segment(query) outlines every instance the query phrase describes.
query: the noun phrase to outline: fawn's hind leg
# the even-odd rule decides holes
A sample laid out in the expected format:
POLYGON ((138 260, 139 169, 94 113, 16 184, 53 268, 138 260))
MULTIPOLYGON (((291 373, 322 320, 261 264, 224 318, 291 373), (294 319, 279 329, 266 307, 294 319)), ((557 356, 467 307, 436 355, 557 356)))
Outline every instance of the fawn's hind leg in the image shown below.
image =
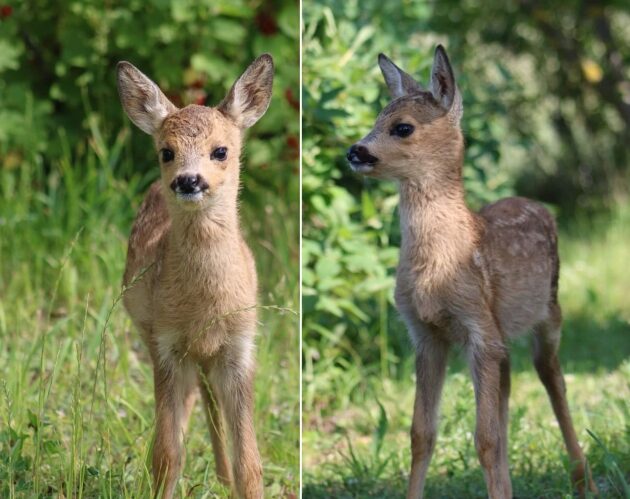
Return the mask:
POLYGON ((232 475, 227 450, 227 438, 224 429, 224 420, 217 396, 217 390, 212 388, 209 376, 201 373, 199 376, 200 389, 203 397, 206 417, 210 433, 212 446, 215 460, 215 466, 217 477, 223 485, 230 486, 232 482, 232 475))
POLYGON ((509 413, 509 401, 511 381, 510 378, 510 359, 508 353, 501 362, 500 367, 500 401, 499 405, 500 437, 500 447, 503 481, 506 485, 506 496, 512 498, 512 490, 511 481, 509 473, 509 465, 508 452, 509 448, 508 441, 509 413))
POLYGON ((542 382, 546 389, 561 430, 569 456, 573 464, 572 478, 580 496, 584 496, 586 478, 587 479, 590 492, 597 493, 597 489, 591 478, 590 473, 586 476, 586 461, 582 450, 578 442, 572 421, 566 397, 566 387, 557 354, 561 335, 562 314, 558 304, 551 304, 549 318, 544 322, 535 327, 533 338, 533 357, 535 367, 542 382))

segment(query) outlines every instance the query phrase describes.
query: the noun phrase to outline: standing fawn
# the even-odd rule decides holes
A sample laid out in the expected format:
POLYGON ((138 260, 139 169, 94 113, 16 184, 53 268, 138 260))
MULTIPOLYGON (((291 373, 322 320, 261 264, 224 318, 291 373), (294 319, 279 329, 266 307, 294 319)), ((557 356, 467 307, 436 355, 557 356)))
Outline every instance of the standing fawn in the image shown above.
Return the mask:
POLYGON ((183 438, 198 392, 202 392, 219 481, 234 487, 237 497, 258 498, 263 496, 262 470, 253 424, 253 395, 257 281, 254 260, 240 232, 237 205, 241 149, 244 130, 252 125, 265 113, 270 101, 273 77, 273 63, 270 55, 261 55, 236 81, 223 101, 216 108, 192 105, 179 109, 173 105, 153 82, 127 61, 118 63, 118 87, 122 106, 131 120, 145 133, 152 135, 159 156, 161 179, 153 184, 140 208, 131 233, 123 283, 125 287, 124 304, 148 347, 153 364, 156 413, 156 430, 152 461, 156 495, 162 490, 162 497, 171 498, 184 461, 183 438), (225 422, 231 438, 233 463, 230 469, 223 430, 225 422))
POLYGON ((367 176, 398 181, 400 188, 400 212, 402 240, 395 292, 396 305, 406 324, 415 347, 417 384, 411 435, 412 463, 407 498, 421 498, 428 466, 435 443, 439 400, 444 380, 448 349, 453 344, 462 344, 467 352, 475 391, 477 417, 475 443, 490 498, 503 499, 513 497, 509 473, 507 435, 510 382, 508 340, 527 330, 533 330, 533 358, 535 367, 547 391, 573 465, 572 481, 583 496, 587 480, 591 491, 596 489, 586 472, 586 461, 577 439, 568 408, 563 377, 557 355, 561 333, 561 310, 557 300, 559 264, 555 223, 548 211, 538 203, 517 197, 500 200, 475 213, 466 206, 462 180, 464 142, 460 127, 462 101, 445 50, 439 45, 435 53, 429 90, 425 90, 410 76, 381 54, 378 62, 393 99, 379 115, 372 131, 349 150, 347 157, 353 170, 367 176))

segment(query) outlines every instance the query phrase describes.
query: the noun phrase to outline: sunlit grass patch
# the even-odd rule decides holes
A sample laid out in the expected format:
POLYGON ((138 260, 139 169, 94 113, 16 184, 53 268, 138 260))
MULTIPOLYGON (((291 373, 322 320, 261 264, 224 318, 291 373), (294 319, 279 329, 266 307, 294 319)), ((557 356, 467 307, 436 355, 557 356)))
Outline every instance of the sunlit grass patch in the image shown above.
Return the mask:
MULTIPOLYGON (((0 171, 0 361, 0 497, 149 497, 151 493, 150 456, 154 414, 152 371, 145 348, 120 303, 121 283, 128 234, 134 214, 152 175, 137 175, 126 181, 117 177, 118 160, 105 149, 98 155, 88 152, 77 165, 69 156, 48 170, 41 164, 24 163, 20 169, 0 171)), ((297 179, 276 179, 284 196, 269 196, 266 187, 250 181, 241 212, 247 239, 256 256, 259 269, 261 306, 258 345, 255 422, 263 461, 265 486, 271 496, 298 492, 299 388, 298 321, 296 314, 278 309, 298 310, 298 238, 297 179), (261 208, 269 215, 265 222, 259 218, 261 208)), ((185 497, 228 497, 230 492, 217 483, 205 419, 199 403, 193 414, 186 443, 187 461, 178 488, 185 497)))

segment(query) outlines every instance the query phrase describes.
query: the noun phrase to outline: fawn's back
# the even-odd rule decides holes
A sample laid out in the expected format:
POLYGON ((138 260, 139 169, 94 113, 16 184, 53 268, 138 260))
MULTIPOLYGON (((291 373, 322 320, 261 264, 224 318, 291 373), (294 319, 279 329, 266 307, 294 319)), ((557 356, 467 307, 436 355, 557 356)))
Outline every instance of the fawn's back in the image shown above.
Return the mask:
POLYGON ((514 335, 528 330, 548 317, 550 306, 557 303, 559 263, 555 222, 549 212, 540 204, 530 200, 518 197, 504 199, 483 208, 479 213, 485 223, 485 229, 478 248, 472 259, 481 270, 483 278, 483 285, 492 300, 494 313, 501 329, 507 335, 514 335))

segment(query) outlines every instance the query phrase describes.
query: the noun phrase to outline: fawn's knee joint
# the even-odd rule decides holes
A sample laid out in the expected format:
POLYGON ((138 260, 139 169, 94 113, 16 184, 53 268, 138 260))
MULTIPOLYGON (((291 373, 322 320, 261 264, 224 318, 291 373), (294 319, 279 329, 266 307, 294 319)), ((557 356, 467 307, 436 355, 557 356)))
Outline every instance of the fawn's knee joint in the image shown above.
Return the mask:
POLYGON ((249 465, 241 468, 235 467, 234 473, 235 475, 235 483, 240 492, 243 497, 252 498, 263 497, 262 467, 260 463, 257 463, 252 463, 249 465))
POLYGON ((435 431, 420 430, 416 428, 412 427, 411 436, 412 456, 416 458, 421 458, 425 457, 431 453, 434 447, 436 439, 436 435, 435 431))
POLYGON ((534 365, 541 381, 546 385, 556 382, 559 388, 564 393, 566 390, 563 377, 558 365, 557 358, 550 358, 536 357, 534 360, 534 365))
POLYGON ((477 432, 475 436, 475 445, 480 462, 482 466, 487 467, 497 461, 500 447, 498 434, 495 432, 477 432))
POLYGON ((153 463, 154 471, 160 475, 170 474, 170 475, 178 473, 182 463, 182 457, 181 453, 171 447, 161 446, 155 446, 153 453, 153 463))

